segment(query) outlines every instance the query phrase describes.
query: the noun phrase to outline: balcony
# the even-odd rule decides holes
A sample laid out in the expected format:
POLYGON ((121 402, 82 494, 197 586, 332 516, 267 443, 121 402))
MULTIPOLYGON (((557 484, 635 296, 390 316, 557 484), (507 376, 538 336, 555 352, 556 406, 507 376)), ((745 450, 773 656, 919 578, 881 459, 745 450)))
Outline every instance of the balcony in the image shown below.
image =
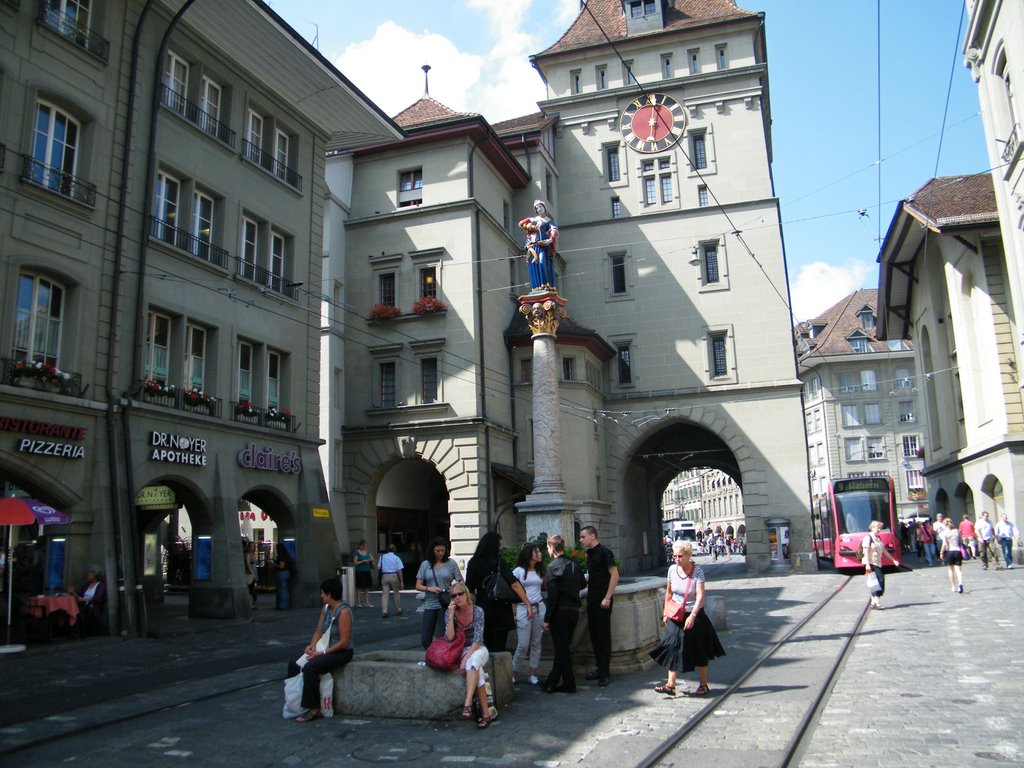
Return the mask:
POLYGON ((262 288, 268 289, 292 299, 296 298, 297 293, 296 289, 300 284, 287 280, 283 276, 270 271, 243 259, 239 259, 238 276, 254 283, 262 288))
POLYGON ((275 407, 263 408, 253 405, 247 400, 232 402, 232 419, 237 422, 288 432, 294 431, 294 416, 286 409, 275 407))
POLYGON ((221 401, 198 389, 184 389, 159 381, 148 379, 142 383, 140 399, 144 402, 189 413, 220 418, 221 414, 221 401))
POLYGON ((242 141, 242 154, 245 159, 270 173, 299 192, 302 187, 302 177, 292 169, 282 163, 274 156, 263 151, 258 147, 247 140, 242 141))
POLYGON ((96 186, 81 180, 72 175, 54 167, 45 164, 29 155, 22 155, 23 163, 21 179, 87 206, 95 207, 96 186))
POLYGON ((61 370, 51 365, 40 362, 32 362, 23 360, 3 359, 3 383, 35 390, 80 398, 84 393, 81 374, 61 370))
POLYGON ((36 19, 40 24, 80 47, 105 62, 109 60, 109 42, 104 38, 78 23, 74 16, 62 13, 58 10, 51 7, 51 3, 47 0, 39 0, 36 19))
POLYGON ((161 103, 207 134, 229 146, 234 146, 235 132, 194 103, 186 99, 167 86, 162 85, 161 103))
POLYGON ((155 239, 168 244, 197 258, 210 263, 223 269, 227 269, 228 255, 227 251, 214 245, 198 236, 173 226, 163 220, 152 218, 150 236, 155 239))

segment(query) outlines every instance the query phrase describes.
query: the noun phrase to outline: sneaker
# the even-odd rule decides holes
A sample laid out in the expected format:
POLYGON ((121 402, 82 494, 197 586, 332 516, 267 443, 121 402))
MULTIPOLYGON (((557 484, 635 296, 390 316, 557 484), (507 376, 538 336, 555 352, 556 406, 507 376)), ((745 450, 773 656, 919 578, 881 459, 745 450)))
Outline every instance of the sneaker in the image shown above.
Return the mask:
POLYGON ((1011 564, 1006 566, 1006 569, 1014 569, 1014 566, 1011 564))
POLYGON ((956 587, 955 586, 951 586, 951 592, 956 593, 957 591, 956 587))
POLYGON ((600 677, 600 673, 596 669, 592 671, 588 671, 585 675, 585 679, 589 681, 598 680, 600 677))
POLYGON ((540 681, 539 680, 537 676, 533 675, 529 676, 528 681, 530 685, 538 685, 540 681))
POLYGON ((963 592, 963 586, 961 583, 958 587, 957 592, 962 594, 963 592))

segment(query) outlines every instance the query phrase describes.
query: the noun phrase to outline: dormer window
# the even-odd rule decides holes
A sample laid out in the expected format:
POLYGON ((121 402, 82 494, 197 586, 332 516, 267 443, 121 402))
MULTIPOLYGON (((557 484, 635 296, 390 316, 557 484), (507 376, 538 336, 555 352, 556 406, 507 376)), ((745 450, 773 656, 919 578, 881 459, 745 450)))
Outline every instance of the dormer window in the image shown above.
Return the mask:
POLYGON ((858 313, 858 318, 862 328, 869 331, 873 331, 875 327, 875 315, 873 310, 869 307, 863 307, 858 313))
POLYGON ((862 354, 870 352, 869 339, 863 335, 857 334, 847 339, 854 352, 862 354))
POLYGON ((630 0, 629 7, 630 18, 636 19, 652 15, 656 12, 656 4, 655 0, 630 0))

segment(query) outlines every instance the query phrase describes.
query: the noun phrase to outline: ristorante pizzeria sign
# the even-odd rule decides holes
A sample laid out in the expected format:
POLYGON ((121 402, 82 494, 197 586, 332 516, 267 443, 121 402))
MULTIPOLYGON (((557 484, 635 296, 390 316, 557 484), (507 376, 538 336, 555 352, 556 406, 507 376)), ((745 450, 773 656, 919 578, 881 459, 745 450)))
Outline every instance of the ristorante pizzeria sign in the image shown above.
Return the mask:
POLYGON ((84 427, 46 422, 28 419, 0 416, 0 430, 26 435, 16 441, 16 451, 33 455, 72 459, 83 459, 85 455, 85 446, 61 441, 67 440, 76 441, 84 441, 87 431, 84 427))

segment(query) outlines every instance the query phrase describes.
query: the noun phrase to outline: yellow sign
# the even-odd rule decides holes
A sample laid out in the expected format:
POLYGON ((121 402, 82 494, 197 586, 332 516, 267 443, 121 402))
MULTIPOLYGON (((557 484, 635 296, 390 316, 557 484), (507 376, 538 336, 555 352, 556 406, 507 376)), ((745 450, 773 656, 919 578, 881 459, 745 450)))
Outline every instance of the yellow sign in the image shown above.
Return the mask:
POLYGON ((312 508, 313 518, 323 518, 330 519, 330 512, 329 508, 317 508, 312 508))
POLYGON ((136 505, 145 509, 176 509, 178 506, 174 491, 169 487, 161 485, 143 487, 138 493, 136 499, 136 505))

